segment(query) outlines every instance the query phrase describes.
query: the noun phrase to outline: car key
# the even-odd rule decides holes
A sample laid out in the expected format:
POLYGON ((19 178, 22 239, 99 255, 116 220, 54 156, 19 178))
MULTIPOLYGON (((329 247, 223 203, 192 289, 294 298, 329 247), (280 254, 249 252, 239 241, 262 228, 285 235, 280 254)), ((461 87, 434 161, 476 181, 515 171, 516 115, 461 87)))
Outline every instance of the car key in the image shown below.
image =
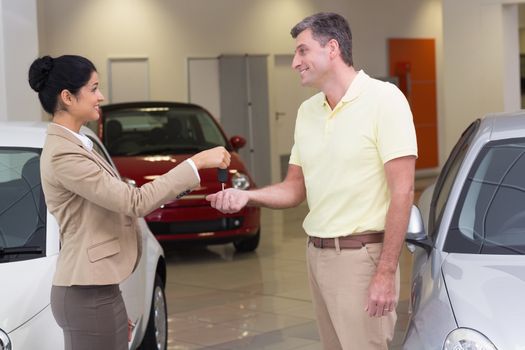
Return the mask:
POLYGON ((221 183, 222 189, 223 192, 225 188, 225 184, 228 178, 228 173, 227 169, 224 169, 218 168, 218 172, 217 177, 218 175, 218 181, 221 183))

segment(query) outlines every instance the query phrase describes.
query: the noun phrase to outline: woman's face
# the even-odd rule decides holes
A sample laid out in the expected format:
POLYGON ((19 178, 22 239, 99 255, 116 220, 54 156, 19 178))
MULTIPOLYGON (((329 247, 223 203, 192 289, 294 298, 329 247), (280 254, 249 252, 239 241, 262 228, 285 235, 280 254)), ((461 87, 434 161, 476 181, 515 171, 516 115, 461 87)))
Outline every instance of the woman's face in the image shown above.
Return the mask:
POLYGON ((71 106, 69 110, 70 113, 81 120, 82 122, 86 122, 96 120, 100 117, 99 112, 100 102, 104 100, 104 97, 99 89, 98 73, 94 71, 91 75, 90 80, 78 91, 77 95, 73 98, 74 102, 71 106))

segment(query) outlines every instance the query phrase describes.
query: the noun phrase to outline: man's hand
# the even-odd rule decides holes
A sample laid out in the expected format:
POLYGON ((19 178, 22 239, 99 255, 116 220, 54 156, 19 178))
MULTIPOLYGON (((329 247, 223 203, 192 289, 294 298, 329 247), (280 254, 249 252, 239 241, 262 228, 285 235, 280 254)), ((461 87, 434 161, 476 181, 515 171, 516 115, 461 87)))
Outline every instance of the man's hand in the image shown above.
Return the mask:
POLYGON ((407 156, 393 159, 387 162, 384 167, 391 198, 385 224, 385 233, 383 245, 376 272, 369 285, 367 303, 365 309, 371 317, 381 317, 395 310, 397 302, 396 280, 397 282, 396 272, 398 265, 400 252, 402 248, 410 214, 410 209, 413 202, 413 195, 415 160, 415 156, 407 156))
POLYGON ((209 201, 212 207, 226 214, 238 212, 246 206, 249 200, 248 191, 241 190, 229 188, 223 191, 218 192, 207 196, 205 200, 209 201))
POLYGON ((396 274, 389 272, 381 273, 383 272, 377 272, 372 279, 369 286, 368 291, 367 305, 366 305, 365 309, 368 313, 370 317, 379 317, 387 315, 390 312, 395 311, 397 299, 396 286, 396 274))

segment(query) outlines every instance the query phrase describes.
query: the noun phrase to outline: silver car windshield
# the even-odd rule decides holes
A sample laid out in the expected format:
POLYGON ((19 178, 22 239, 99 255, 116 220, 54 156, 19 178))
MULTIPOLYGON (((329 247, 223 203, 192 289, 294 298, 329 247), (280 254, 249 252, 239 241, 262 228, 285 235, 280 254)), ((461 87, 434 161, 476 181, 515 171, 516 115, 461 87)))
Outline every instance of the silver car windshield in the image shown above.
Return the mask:
POLYGON ((480 153, 466 181, 452 221, 445 245, 445 251, 461 253, 486 254, 525 254, 525 139, 514 139, 488 143, 480 153))
POLYGON ((143 108, 131 108, 108 111, 104 113, 103 141, 111 156, 124 156, 170 154, 193 154, 217 146, 227 147, 227 142, 212 117, 205 110, 189 107, 174 108, 166 107, 145 107, 143 108))
POLYGON ((46 228, 46 207, 40 181, 40 149, 4 147, 0 147, 0 263, 23 260, 45 256, 46 228))

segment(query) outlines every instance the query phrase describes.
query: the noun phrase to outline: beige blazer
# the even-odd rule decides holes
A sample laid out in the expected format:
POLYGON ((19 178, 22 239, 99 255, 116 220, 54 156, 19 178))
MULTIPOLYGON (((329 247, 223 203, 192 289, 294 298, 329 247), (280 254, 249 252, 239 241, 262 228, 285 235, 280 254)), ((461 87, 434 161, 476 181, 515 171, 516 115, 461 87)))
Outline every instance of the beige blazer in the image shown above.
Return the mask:
POLYGON ((59 286, 82 285, 102 285, 119 283, 129 276, 140 259, 141 242, 135 218, 144 216, 160 206, 199 185, 199 181, 190 164, 183 162, 167 173, 139 188, 135 188, 121 181, 110 165, 95 151, 86 150, 81 142, 74 135, 55 124, 50 124, 47 131, 47 136, 41 157, 41 169, 42 185, 48 210, 56 219, 60 228, 61 247, 53 283, 59 286))

